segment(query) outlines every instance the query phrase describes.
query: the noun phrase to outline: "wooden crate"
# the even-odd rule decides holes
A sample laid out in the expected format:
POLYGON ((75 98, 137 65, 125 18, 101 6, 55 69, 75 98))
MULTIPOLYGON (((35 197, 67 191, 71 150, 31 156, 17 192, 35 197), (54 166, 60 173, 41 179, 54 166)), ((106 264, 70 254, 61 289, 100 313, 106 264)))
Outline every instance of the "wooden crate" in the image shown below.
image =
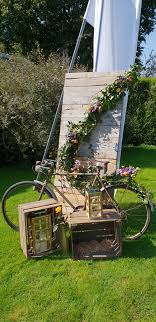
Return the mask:
POLYGON ((26 257, 36 257, 45 255, 50 253, 57 249, 59 245, 58 238, 58 232, 54 230, 55 222, 57 214, 56 213, 56 207, 63 207, 59 204, 58 204, 51 199, 48 200, 45 200, 19 205, 19 214, 20 236, 20 241, 23 252, 26 257))
POLYGON ((121 227, 121 219, 115 209, 108 210, 104 209, 105 214, 103 219, 97 220, 93 219, 89 219, 85 211, 80 211, 80 213, 74 213, 70 216, 69 221, 71 232, 71 241, 72 257, 75 259, 98 259, 111 258, 116 257, 121 255, 122 248, 121 227))

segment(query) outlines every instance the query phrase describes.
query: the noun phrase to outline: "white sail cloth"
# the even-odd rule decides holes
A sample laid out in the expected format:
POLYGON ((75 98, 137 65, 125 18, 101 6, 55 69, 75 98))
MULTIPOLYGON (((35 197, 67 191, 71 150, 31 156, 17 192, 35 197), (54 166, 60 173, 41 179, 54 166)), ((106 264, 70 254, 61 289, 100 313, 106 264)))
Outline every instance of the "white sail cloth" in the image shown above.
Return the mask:
POLYGON ((123 70, 128 70, 135 60, 137 45, 141 10, 142 0, 89 0, 89 1, 84 18, 94 27, 94 71, 99 72, 109 72, 123 70))

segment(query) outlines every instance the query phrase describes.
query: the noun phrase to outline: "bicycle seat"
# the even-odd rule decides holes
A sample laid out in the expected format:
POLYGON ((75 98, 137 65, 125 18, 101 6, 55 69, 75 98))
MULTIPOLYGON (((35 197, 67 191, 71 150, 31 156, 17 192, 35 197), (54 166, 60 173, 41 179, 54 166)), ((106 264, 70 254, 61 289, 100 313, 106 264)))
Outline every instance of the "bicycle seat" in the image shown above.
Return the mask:
POLYGON ((102 161, 98 161, 96 162, 96 166, 100 172, 100 170, 104 170, 104 173, 107 173, 108 167, 108 163, 109 165, 110 161, 106 160, 102 161))
POLYGON ((55 166, 53 165, 57 162, 54 160, 50 159, 46 159, 42 161, 42 166, 44 167, 51 168, 55 166))
POLYGON ((55 160, 45 159, 47 160, 41 161, 36 161, 35 167, 34 168, 35 172, 38 172, 39 173, 45 170, 48 171, 50 171, 54 166, 54 164, 55 160))

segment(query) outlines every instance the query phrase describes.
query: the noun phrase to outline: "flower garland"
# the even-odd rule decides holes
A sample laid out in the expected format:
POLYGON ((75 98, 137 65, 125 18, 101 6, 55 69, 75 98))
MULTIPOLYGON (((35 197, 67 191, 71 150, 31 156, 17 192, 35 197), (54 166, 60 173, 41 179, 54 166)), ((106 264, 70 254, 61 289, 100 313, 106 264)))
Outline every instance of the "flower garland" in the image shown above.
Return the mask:
POLYGON ((136 193, 141 200, 146 204, 149 204, 151 208, 151 211, 153 211, 153 194, 149 191, 148 191, 141 185, 136 181, 135 182, 135 177, 136 177, 138 172, 140 169, 141 168, 137 167, 136 168, 132 166, 126 167, 122 166, 118 171, 118 173, 113 174, 115 175, 107 176, 107 183, 115 185, 116 184, 121 184, 125 183, 127 186, 127 188, 129 188, 136 192, 136 193))
POLYGON ((119 173, 121 177, 132 177, 136 176, 136 175, 138 171, 139 170, 140 170, 138 167, 136 168, 132 166, 126 167, 122 166, 119 170, 119 173))
POLYGON ((68 122, 68 131, 67 140, 63 147, 60 149, 59 156, 59 161, 60 165, 63 170, 71 172, 76 166, 75 162, 76 156, 78 152, 79 147, 87 138, 98 123, 103 113, 116 107, 116 106, 123 97, 127 91, 131 88, 138 79, 137 73, 138 71, 138 66, 134 65, 132 69, 126 72, 124 76, 119 76, 114 82, 114 83, 106 87, 104 90, 100 91, 99 95, 92 100, 87 108, 85 115, 84 121, 81 121, 77 123, 68 122))

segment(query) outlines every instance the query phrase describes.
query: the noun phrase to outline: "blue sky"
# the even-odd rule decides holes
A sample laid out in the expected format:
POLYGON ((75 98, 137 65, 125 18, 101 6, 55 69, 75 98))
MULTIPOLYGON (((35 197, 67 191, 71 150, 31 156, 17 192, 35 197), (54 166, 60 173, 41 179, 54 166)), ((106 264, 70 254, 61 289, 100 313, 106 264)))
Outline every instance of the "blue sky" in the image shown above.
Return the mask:
POLYGON ((152 50, 154 50, 155 54, 156 52, 156 27, 154 31, 155 32, 152 32, 148 37, 147 35, 146 41, 147 42, 143 43, 144 49, 144 53, 143 51, 142 58, 143 62, 148 58, 151 51, 152 50))

